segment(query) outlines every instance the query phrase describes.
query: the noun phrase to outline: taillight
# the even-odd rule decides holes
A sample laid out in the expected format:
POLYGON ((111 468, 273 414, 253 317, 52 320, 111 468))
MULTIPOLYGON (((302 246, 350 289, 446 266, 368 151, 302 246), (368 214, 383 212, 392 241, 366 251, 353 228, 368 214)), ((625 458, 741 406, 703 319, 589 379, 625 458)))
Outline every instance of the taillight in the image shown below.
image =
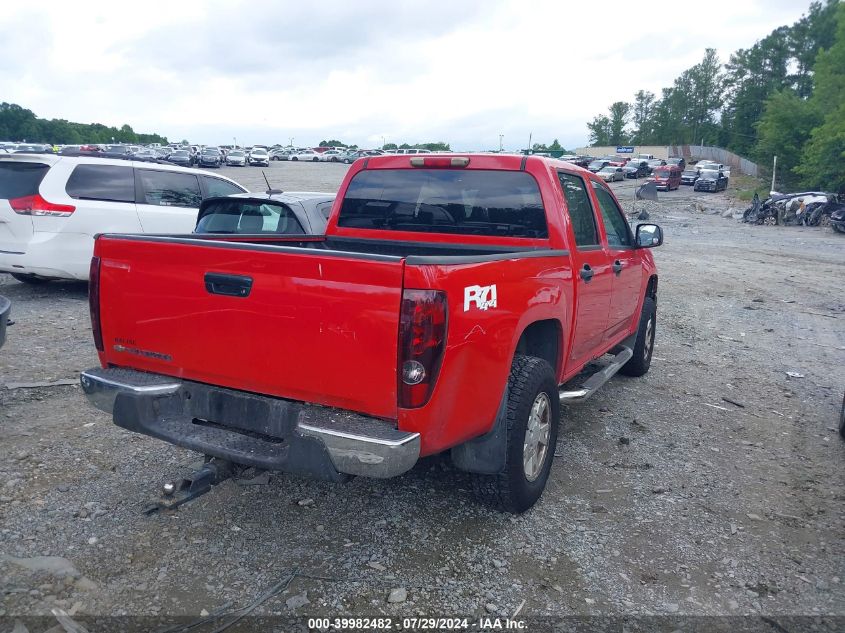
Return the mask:
POLYGON ((461 167, 459 168, 467 167, 470 161, 469 157, 421 157, 417 156, 410 159, 411 166, 416 167, 440 168, 461 167))
POLYGON ((90 316, 92 327, 92 331, 96 348, 100 352, 104 351, 100 315, 100 257, 94 256, 91 261, 89 273, 89 302, 90 316))
POLYGON ((10 199, 9 204, 16 213, 23 215, 69 217, 75 210, 75 206, 71 205, 59 204, 49 202, 38 194, 10 199))
POLYGON ((447 324, 447 302, 445 293, 431 290, 407 290, 403 291, 400 319, 399 342, 399 406, 405 408, 414 408, 423 406, 429 399, 438 375, 445 347, 447 324))

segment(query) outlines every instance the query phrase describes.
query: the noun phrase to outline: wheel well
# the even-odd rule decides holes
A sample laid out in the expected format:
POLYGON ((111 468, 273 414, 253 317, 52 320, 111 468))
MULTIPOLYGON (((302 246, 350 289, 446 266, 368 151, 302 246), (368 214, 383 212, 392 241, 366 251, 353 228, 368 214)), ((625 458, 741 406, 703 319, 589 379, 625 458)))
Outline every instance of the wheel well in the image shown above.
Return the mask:
POLYGON ((657 293, 658 279, 656 275, 652 275, 649 279, 646 291, 646 295, 652 298, 656 303, 657 297, 657 293))
POLYGON ((562 329, 559 321, 551 319, 534 322, 523 331, 516 348, 517 353, 533 356, 546 360, 557 373, 560 354, 561 336, 562 329))

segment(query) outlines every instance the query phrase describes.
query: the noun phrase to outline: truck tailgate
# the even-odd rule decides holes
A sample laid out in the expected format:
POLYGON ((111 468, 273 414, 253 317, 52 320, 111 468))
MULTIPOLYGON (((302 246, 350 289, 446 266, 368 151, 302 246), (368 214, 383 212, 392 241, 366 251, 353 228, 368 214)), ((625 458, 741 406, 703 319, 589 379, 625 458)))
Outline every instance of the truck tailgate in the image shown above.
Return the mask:
POLYGON ((225 387, 348 409, 379 417, 397 418, 397 343, 404 262, 401 258, 375 255, 364 257, 322 250, 196 240, 183 238, 103 236, 97 240, 95 255, 100 257, 101 320, 104 346, 102 364, 135 368, 225 387), (237 292, 251 278, 247 296, 231 296, 215 292, 237 292))

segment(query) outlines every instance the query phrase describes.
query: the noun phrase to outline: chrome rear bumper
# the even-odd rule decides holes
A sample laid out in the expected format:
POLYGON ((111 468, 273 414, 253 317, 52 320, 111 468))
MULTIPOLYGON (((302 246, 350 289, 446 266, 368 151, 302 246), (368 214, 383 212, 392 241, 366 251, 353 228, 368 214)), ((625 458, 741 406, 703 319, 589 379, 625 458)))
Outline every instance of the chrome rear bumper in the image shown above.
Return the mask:
POLYGON ((206 385, 160 375, 119 368, 96 368, 82 372, 80 379, 82 389, 93 406, 112 415, 118 426, 224 459, 271 470, 288 471, 327 477, 326 469, 349 475, 387 478, 399 475, 411 469, 420 457, 420 434, 397 430, 390 422, 341 410, 206 385))

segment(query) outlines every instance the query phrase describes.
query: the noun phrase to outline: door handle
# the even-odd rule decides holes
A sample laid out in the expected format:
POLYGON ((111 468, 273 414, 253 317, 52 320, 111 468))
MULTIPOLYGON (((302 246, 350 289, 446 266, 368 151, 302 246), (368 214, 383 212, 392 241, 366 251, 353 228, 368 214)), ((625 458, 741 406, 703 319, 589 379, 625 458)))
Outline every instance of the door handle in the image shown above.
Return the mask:
POLYGON ((248 297, 251 291, 253 280, 251 277, 236 275, 209 272, 204 275, 205 286, 208 293, 236 297, 248 297))
POLYGON ((582 270, 581 268, 580 274, 581 278, 586 282, 584 283, 589 283, 592 279, 594 275, 594 271, 588 264, 584 264, 582 270))
POLYGON ((612 269, 614 273, 618 276, 621 272, 623 268, 623 263, 619 260, 615 260, 612 265, 612 269))

